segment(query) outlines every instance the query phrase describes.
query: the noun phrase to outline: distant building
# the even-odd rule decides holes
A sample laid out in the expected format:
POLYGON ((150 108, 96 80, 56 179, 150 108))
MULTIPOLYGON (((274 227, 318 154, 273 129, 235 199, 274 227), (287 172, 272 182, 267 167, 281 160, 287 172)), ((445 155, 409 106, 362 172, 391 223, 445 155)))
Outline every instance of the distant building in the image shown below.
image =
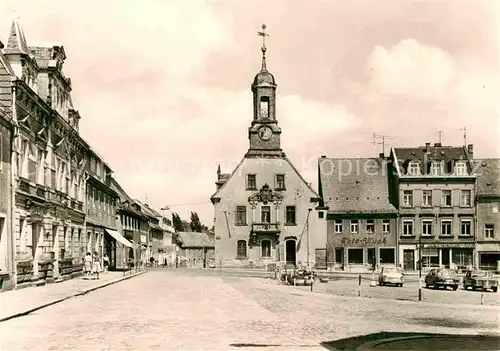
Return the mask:
POLYGON ((397 239, 397 208, 390 202, 388 186, 388 164, 384 158, 364 158, 340 159, 321 157, 319 161, 319 189, 323 205, 328 208, 327 217, 327 268, 339 269, 350 272, 364 272, 385 265, 394 265, 398 264, 397 239))
POLYGON ((178 258, 178 266, 190 268, 206 268, 213 267, 215 263, 215 258, 214 249, 215 245, 214 236, 208 233, 200 232, 178 232, 179 245, 180 247, 178 258))
POLYGON ((500 271, 500 159, 476 159, 477 185, 476 201, 477 211, 477 230, 476 235, 477 265, 482 269, 500 271))
POLYGON ((432 145, 428 142, 425 146, 410 148, 393 148, 390 155, 392 166, 390 183, 393 203, 399 208, 399 263, 407 270, 414 270, 419 268, 419 260, 418 244, 420 238, 422 243, 421 262, 423 268, 438 267, 465 269, 474 266, 475 229, 474 206, 476 176, 473 171, 473 145, 460 147, 442 146, 439 142, 432 145))
POLYGON ((251 87, 253 95, 253 117, 248 130, 249 148, 244 157, 231 174, 222 174, 219 167, 217 171, 216 191, 210 199, 214 205, 215 250, 217 265, 224 267, 263 266, 271 262, 281 262, 294 266, 299 263, 312 266, 318 261, 324 262, 326 249, 326 223, 324 209, 318 207, 319 196, 304 179, 286 156, 281 147, 281 129, 278 125, 276 109, 276 84, 274 76, 266 69, 266 49, 263 45, 262 69, 255 77, 251 87))

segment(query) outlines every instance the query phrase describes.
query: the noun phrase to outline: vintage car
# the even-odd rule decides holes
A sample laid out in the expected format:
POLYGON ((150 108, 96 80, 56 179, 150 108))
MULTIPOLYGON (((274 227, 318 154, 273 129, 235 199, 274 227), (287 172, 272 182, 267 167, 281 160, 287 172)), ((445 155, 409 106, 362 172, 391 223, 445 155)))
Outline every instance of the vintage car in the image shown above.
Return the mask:
POLYGON ((435 289, 441 287, 445 288, 450 287, 455 291, 457 290, 460 282, 460 278, 457 275, 455 271, 448 269, 440 268, 438 269, 431 269, 425 278, 425 285, 428 289, 431 285, 435 289))
POLYGON ((479 289, 485 290, 490 289, 494 292, 497 292, 498 288, 498 282, 491 272, 478 270, 468 270, 465 275, 463 282, 463 286, 466 291, 471 286, 472 290, 479 289))
POLYGON ((402 287, 404 283, 404 278, 402 273, 399 268, 395 267, 383 267, 379 275, 379 285, 383 286, 388 284, 392 284, 396 286, 400 286, 402 287))

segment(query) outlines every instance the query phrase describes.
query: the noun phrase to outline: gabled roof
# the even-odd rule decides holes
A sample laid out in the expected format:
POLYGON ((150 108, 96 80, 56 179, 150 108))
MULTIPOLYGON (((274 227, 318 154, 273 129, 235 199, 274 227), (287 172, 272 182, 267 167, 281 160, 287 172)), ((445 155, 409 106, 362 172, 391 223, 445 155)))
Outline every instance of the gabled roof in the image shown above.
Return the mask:
POLYGON ((194 248, 211 247, 215 247, 215 239, 213 235, 207 233, 201 232, 178 232, 178 238, 183 248, 194 248))
POLYGON ((24 32, 17 20, 14 20, 11 25, 8 41, 5 51, 8 54, 21 54, 30 55, 30 51, 28 47, 24 32))
MULTIPOLYGON (((318 194, 302 176, 289 159, 285 156, 281 157, 281 159, 288 163, 292 169, 300 179, 313 194, 314 198, 320 199, 320 196, 318 194)), ((246 159, 250 159, 250 157, 242 157, 244 158, 240 161, 231 174, 225 181, 224 183, 211 197, 212 203, 214 199, 218 198, 218 196, 225 187, 230 180, 240 167, 244 161, 246 159)))
POLYGON ((477 196, 500 196, 500 158, 491 158, 489 159, 475 159, 476 166, 477 182, 477 196))
POLYGON ((388 171, 387 162, 379 158, 354 158, 350 159, 328 158, 319 158, 318 164, 320 191, 323 197, 324 205, 329 208, 328 213, 397 213, 396 209, 390 202, 389 198, 388 171))

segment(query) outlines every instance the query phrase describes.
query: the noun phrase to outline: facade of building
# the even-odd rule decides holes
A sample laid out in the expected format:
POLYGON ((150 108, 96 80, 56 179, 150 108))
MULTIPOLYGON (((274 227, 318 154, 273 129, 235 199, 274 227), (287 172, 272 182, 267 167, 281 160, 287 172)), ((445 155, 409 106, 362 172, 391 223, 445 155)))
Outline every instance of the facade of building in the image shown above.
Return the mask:
POLYGON ((475 261, 480 269, 500 271, 500 159, 481 159, 476 160, 476 172, 477 176, 476 199, 477 228, 476 233, 476 250, 477 256, 475 261))
POLYGON ((126 259, 124 260, 123 252, 127 247, 131 247, 131 243, 126 240, 117 230, 116 209, 119 197, 117 192, 112 187, 112 173, 111 169, 98 154, 90 149, 86 170, 86 246, 85 251, 92 254, 97 252, 101 259, 105 253, 108 257, 110 262, 110 270, 122 268, 126 266, 126 259))
POLYGON ((178 266, 190 268, 205 268, 214 267, 215 261, 215 243, 214 236, 208 233, 200 232, 179 232, 178 234, 180 250, 179 251, 179 259, 178 266))
POLYGON ((149 233, 148 234, 148 249, 146 253, 146 259, 149 261, 151 257, 155 259, 155 262, 159 262, 160 254, 163 250, 164 230, 160 225, 161 215, 149 206, 148 204, 135 200, 137 204, 141 207, 141 211, 148 216, 149 233))
POLYGON ((326 222, 323 209, 318 208, 319 196, 302 177, 281 149, 281 129, 276 118, 276 83, 274 77, 266 68, 266 49, 263 45, 262 69, 255 77, 251 87, 253 95, 253 119, 248 130, 249 148, 244 157, 231 174, 222 174, 219 167, 217 172, 216 191, 211 198, 214 208, 215 248, 216 262, 217 266, 263 266, 271 262, 280 262, 292 265, 301 264, 313 266, 316 261, 316 249, 326 251, 326 222))
POLYGON ((72 105, 71 94, 71 80, 65 77, 62 69, 66 57, 63 46, 41 47, 28 47, 24 34, 18 22, 14 20, 12 24, 7 45, 4 54, 11 71, 11 102, 12 116, 17 126, 12 160, 15 191, 14 228, 16 281, 19 286, 46 283, 58 278, 69 278, 80 273, 84 240, 84 226, 85 176, 83 167, 89 147, 78 134, 79 115, 72 105))
POLYGON ((432 145, 428 142, 425 146, 412 148, 395 148, 391 150, 392 167, 390 185, 393 200, 399 211, 398 229, 399 233, 399 263, 406 270, 416 270, 420 266, 419 258, 421 254, 423 268, 438 267, 464 269, 474 266, 475 230, 475 210, 474 205, 476 176, 473 171, 473 145, 459 147, 443 146, 439 143, 432 145))
POLYGON ((14 259, 12 235, 12 199, 13 201, 12 188, 11 154, 14 126, 12 119, 11 106, 11 80, 12 72, 2 52, 3 45, 0 41, 0 291, 8 290, 12 289, 15 285, 13 281, 14 259))
POLYGON ((327 268, 352 272, 365 272, 386 265, 396 265, 398 261, 397 240, 397 210, 389 200, 388 177, 388 164, 384 158, 335 159, 323 157, 319 159, 319 189, 322 200, 322 205, 328 208, 327 217, 327 268))
POLYGON ((123 235, 125 239, 131 243, 131 249, 126 250, 129 259, 146 262, 150 256, 147 255, 149 244, 149 217, 141 211, 141 206, 127 194, 117 181, 113 177, 112 182, 112 187, 116 192, 119 195, 120 201, 117 207, 117 219, 119 228, 119 232, 123 235))

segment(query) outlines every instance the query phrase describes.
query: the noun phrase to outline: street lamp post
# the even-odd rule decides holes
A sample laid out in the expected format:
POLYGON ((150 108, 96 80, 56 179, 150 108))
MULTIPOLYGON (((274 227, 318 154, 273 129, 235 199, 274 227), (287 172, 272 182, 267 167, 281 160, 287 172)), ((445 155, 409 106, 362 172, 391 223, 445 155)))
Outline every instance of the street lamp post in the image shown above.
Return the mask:
POLYGON ((307 267, 310 268, 310 257, 309 232, 309 218, 310 212, 313 210, 310 208, 308 208, 308 213, 306 226, 307 230, 307 267))

